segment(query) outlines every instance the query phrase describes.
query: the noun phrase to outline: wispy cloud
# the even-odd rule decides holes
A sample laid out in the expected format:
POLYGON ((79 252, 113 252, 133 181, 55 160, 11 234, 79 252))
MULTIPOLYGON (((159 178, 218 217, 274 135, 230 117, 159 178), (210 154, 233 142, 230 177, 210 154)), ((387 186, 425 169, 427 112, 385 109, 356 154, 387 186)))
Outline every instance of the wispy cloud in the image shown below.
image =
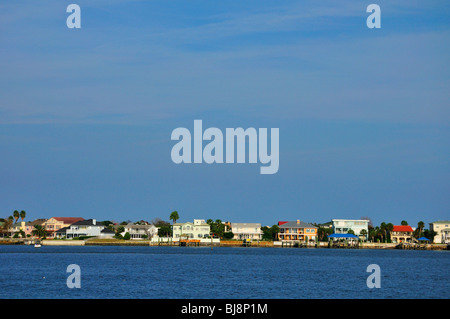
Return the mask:
MULTIPOLYGON (((31 7, 13 3, 3 4, 0 20, 8 32, 0 34, 2 56, 0 73, 2 123, 43 121, 68 122, 99 121, 136 123, 155 118, 165 118, 209 110, 236 112, 244 115, 258 109, 265 110, 256 116, 285 118, 302 117, 384 121, 431 122, 449 122, 446 104, 448 100, 449 67, 446 55, 450 46, 448 27, 428 30, 397 28, 389 17, 430 17, 437 2, 431 1, 420 7, 419 2, 383 1, 383 18, 390 27, 372 33, 364 26, 366 14, 363 2, 347 1, 274 2, 249 8, 232 7, 212 8, 206 13, 198 12, 193 8, 187 12, 164 8, 147 7, 155 3, 132 1, 133 11, 123 1, 107 2, 82 2, 84 23, 81 30, 68 30, 65 26, 64 4, 52 0, 43 5, 33 2, 31 7), (94 10, 104 10, 107 14, 93 24, 94 10), (165 17, 171 17, 171 23, 164 23, 165 17), (133 13, 140 22, 134 24, 133 13), (122 17, 117 21, 110 17, 122 17), (166 14, 159 17, 155 12, 166 14), (140 7, 144 12, 135 11, 140 7)), ((443 5, 439 14, 448 9, 449 5, 443 5)))

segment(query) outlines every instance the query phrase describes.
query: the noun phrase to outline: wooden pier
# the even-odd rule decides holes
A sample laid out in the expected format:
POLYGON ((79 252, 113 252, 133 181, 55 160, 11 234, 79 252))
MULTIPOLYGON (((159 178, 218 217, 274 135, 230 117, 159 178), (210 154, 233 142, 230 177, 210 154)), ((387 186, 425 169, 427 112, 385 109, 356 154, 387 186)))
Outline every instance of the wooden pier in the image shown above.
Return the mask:
POLYGON ((307 243, 302 241, 288 240, 282 240, 281 243, 281 247, 284 248, 284 247, 291 248, 309 248, 318 247, 317 243, 313 242, 311 242, 307 243))
POLYGON ((179 245, 179 243, 178 242, 174 242, 172 238, 168 237, 161 237, 163 238, 158 238, 158 241, 156 242, 150 241, 149 244, 151 246, 172 246, 179 245))
POLYGON ((187 239, 183 239, 179 241, 179 246, 187 247, 190 246, 200 246, 200 240, 196 240, 190 239, 192 240, 187 239))
POLYGON ((413 250, 423 250, 432 249, 432 245, 423 243, 400 243, 395 247, 396 249, 413 250))
POLYGON ((345 248, 352 249, 359 248, 359 244, 360 243, 356 242, 339 241, 335 242, 330 242, 329 244, 329 248, 345 248))

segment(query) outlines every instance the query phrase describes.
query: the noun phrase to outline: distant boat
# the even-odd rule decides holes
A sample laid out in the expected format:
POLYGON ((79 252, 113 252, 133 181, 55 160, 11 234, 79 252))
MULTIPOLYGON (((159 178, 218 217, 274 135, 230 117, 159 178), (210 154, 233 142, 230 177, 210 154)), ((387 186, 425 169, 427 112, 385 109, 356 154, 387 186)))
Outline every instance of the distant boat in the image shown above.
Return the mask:
POLYGON ((34 247, 36 248, 40 248, 41 246, 41 244, 39 240, 35 241, 34 247))

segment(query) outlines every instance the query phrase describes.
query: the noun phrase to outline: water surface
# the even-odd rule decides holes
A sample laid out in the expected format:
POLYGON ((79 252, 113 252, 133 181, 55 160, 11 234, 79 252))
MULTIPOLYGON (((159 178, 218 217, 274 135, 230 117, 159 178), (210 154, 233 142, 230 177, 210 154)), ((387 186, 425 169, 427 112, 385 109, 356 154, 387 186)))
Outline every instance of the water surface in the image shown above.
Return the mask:
POLYGON ((149 298, 153 299, 168 298, 207 299, 222 298, 226 299, 237 298, 282 299, 334 298, 450 298, 450 251, 371 250, 367 249, 325 249, 273 248, 188 247, 134 247, 112 246, 85 246, 79 247, 45 246, 38 248, 31 246, 4 246, 0 247, 0 298, 149 298), (66 270, 69 264, 78 264, 81 269, 81 289, 69 289, 65 283, 69 274, 66 270), (371 274, 366 271, 369 264, 378 264, 381 269, 381 289, 369 289, 366 284, 367 277, 371 274))

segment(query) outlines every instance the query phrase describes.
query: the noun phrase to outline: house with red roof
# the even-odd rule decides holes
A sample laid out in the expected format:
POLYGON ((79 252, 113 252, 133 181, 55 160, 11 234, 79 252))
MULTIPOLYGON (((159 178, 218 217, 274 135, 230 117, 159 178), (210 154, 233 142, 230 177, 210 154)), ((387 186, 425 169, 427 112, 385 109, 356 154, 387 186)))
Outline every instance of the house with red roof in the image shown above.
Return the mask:
POLYGON ((78 217, 52 217, 45 222, 44 221, 43 226, 48 235, 47 237, 51 238, 55 236, 56 232, 57 231, 65 227, 69 227, 70 225, 80 221, 84 221, 84 218, 78 217))
POLYGON ((400 225, 398 226, 394 225, 391 234, 391 238, 392 242, 397 243, 407 243, 412 241, 413 239, 413 233, 414 231, 411 226, 405 225, 400 225))

